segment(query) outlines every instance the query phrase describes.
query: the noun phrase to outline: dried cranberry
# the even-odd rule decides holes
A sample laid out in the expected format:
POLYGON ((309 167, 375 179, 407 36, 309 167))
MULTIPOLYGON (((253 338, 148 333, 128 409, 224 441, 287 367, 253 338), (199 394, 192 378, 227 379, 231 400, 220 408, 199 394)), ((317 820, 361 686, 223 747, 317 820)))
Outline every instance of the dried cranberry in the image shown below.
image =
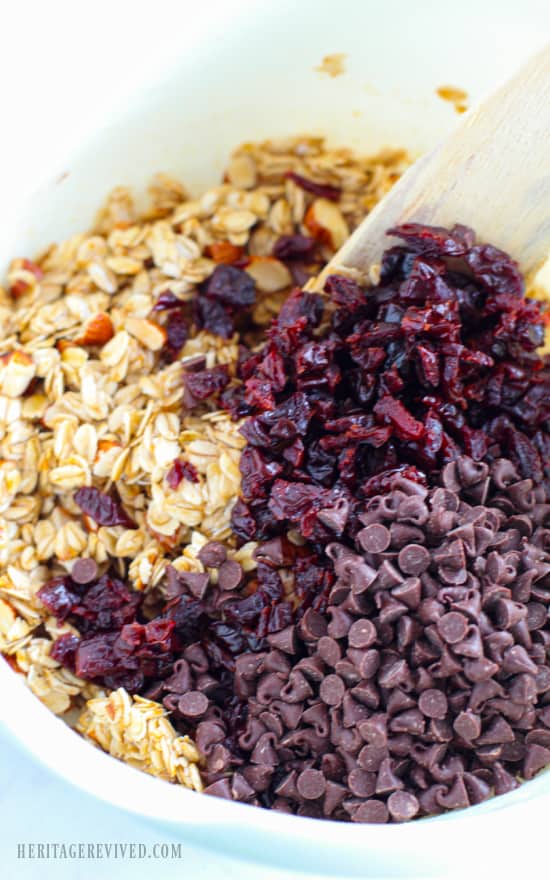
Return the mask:
POLYGON ((185 479, 196 484, 199 480, 199 476, 196 467, 190 462, 178 458, 173 463, 166 476, 166 480, 170 488, 174 490, 177 489, 182 480, 185 479))
POLYGON ((204 284, 204 294, 208 297, 230 307, 237 308, 245 308, 254 304, 256 296, 256 288, 254 279, 246 272, 231 265, 225 264, 219 264, 204 284))
POLYGON ((304 177, 294 172, 290 171, 286 176, 294 182, 297 186, 318 197, 327 199, 333 201, 339 201, 341 194, 341 189, 337 187, 327 184, 321 184, 304 177))
POLYGON ((475 240, 474 232, 466 226, 456 225, 449 230, 443 227, 427 226, 416 223, 407 223, 388 230, 387 234, 396 236, 405 240, 408 249, 416 253, 420 253, 426 256, 463 256, 471 250, 475 240))
POLYGON ((234 331, 234 323, 233 319, 229 313, 224 307, 221 302, 199 295, 195 300, 196 319, 199 327, 227 339, 231 337, 234 331))
POLYGON ((126 512, 118 499, 110 496, 94 487, 83 487, 75 493, 74 500, 81 509, 83 513, 91 517, 99 526, 112 526, 121 525, 129 529, 136 528, 136 524, 126 512))
POLYGON ((311 258, 317 246, 317 242, 312 238, 299 234, 294 234, 290 235, 283 235, 278 238, 273 248, 273 255, 280 260, 294 260, 298 259, 303 260, 311 258))
POLYGON ((74 606, 78 604, 80 597, 76 591, 75 586, 69 576, 59 576, 51 580, 38 590, 37 596, 45 607, 57 618, 58 622, 63 622, 68 616, 74 606))
POLYGON ((152 312, 156 312, 175 309, 174 308, 182 309, 182 300, 177 297, 169 290, 164 290, 158 297, 152 309, 152 312))
POLYGON ((179 355, 188 337, 189 332, 188 325, 182 310, 171 310, 168 316, 165 326, 167 334, 167 339, 162 352, 165 360, 175 360, 179 355))
POLYGON ((198 402, 203 401, 223 390, 229 382, 229 374, 226 365, 218 365, 218 366, 196 372, 190 372, 185 374, 184 381, 185 388, 189 396, 189 402, 192 406, 198 402))
POLYGON ((540 306, 521 297, 522 287, 515 263, 491 245, 476 245, 472 231, 458 224, 451 229, 406 224, 390 231, 404 240, 404 244, 390 249, 382 258, 382 283, 365 291, 349 277, 329 276, 326 289, 334 306, 329 325, 318 331, 324 307, 316 295, 293 290, 271 327, 265 348, 243 363, 244 399, 251 412, 242 429, 248 444, 241 461, 245 500, 234 508, 234 527, 241 540, 268 538, 282 527, 294 526, 309 540, 327 539, 317 516, 327 488, 337 494, 346 486, 351 496, 347 530, 354 528, 357 501, 390 485, 392 475, 406 471, 415 482, 438 472, 444 464, 466 451, 478 461, 488 455, 511 455, 523 475, 541 480, 546 442, 550 374, 534 351, 542 336, 540 306))
POLYGON ((64 633, 55 640, 50 650, 50 657, 64 666, 74 669, 75 657, 75 653, 80 640, 74 633, 64 633))

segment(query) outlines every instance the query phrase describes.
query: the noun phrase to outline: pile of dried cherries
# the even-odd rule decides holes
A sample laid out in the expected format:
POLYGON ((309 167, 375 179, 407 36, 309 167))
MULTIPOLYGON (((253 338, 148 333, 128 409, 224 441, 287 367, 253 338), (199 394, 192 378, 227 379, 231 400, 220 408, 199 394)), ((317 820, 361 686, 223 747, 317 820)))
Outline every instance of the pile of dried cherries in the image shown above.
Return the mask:
MULTIPOLYGON (((40 590, 41 600, 59 617, 75 624, 82 637, 60 636, 53 655, 85 678, 162 701, 177 729, 193 736, 204 757, 206 792, 297 815, 366 822, 402 821, 472 805, 515 788, 550 763, 550 368, 536 352, 545 335, 540 304, 524 297, 524 283, 516 264, 495 246, 476 243, 473 231, 460 225, 449 230, 410 224, 389 231, 403 242, 384 252, 379 283, 366 289, 343 275, 328 278, 325 296, 296 289, 289 295, 260 349, 243 351, 237 381, 203 366, 185 378, 187 399, 212 401, 243 420, 242 493, 233 510, 232 525, 236 542, 257 541, 256 569, 247 575, 221 543, 211 542, 199 552, 205 573, 182 573, 168 566, 163 605, 154 618, 128 584, 86 560, 75 565, 73 576, 56 578, 40 590)), ((250 290, 239 268, 219 267, 203 298, 224 333, 232 332, 231 313, 251 304, 250 290)), ((86 512, 101 501, 90 488, 77 501, 86 512)), ((115 499, 111 499, 111 524, 129 519, 115 499)))

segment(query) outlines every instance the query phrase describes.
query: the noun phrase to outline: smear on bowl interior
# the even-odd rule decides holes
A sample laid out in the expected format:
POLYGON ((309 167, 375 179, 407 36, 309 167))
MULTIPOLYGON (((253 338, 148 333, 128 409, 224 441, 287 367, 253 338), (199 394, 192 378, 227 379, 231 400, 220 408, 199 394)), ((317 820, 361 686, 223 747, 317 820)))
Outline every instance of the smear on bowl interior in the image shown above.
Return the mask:
POLYGON ((464 90, 455 86, 448 85, 444 85, 436 88, 436 94, 444 100, 452 104, 457 113, 464 113, 468 108, 468 93, 464 90))
POLYGON ((127 190, 115 189, 91 232, 52 247, 35 259, 14 260, 0 300, 2 323, 0 382, 1 444, 0 647, 36 695, 94 743, 147 772, 210 794, 295 814, 360 822, 402 821, 468 806, 515 787, 550 763, 548 417, 549 369, 539 352, 545 336, 542 304, 525 296, 523 280, 514 261, 458 224, 449 230, 409 225, 398 228, 367 288, 339 275, 329 278, 324 296, 311 292, 311 280, 407 166, 406 156, 397 150, 362 159, 348 150, 329 150, 319 138, 244 145, 231 156, 223 184, 192 200, 179 183, 159 175, 151 186, 151 210, 139 217, 127 190))

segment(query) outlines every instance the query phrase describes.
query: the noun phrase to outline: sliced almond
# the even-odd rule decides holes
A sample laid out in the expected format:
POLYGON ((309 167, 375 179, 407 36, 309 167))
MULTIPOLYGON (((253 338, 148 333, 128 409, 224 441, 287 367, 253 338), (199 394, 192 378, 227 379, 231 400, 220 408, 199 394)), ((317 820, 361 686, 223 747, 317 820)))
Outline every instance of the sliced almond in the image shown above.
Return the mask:
POLYGON ((216 228, 230 234, 247 233, 250 228, 257 222, 258 218, 252 211, 244 209, 233 209, 229 207, 221 206, 212 219, 212 225, 216 228))
POLYGON ((88 274, 96 286, 101 290, 109 294, 116 294, 117 286, 117 280, 115 275, 101 260, 92 260, 87 267, 88 274))
POLYGON ((232 157, 227 170, 227 177, 230 183, 234 186, 241 189, 248 189, 254 187, 256 183, 256 166, 254 161, 250 156, 244 155, 232 157))
POLYGON ((148 319, 136 318, 129 317, 126 322, 126 328, 129 333, 151 351, 157 351, 161 349, 165 343, 167 338, 167 334, 165 329, 156 323, 148 319))
POLYGON ((15 622, 16 618, 16 615, 12 607, 2 599, 0 599, 0 632, 7 634, 15 622))
POLYGON ((337 205, 326 199, 320 198, 314 200, 307 210, 304 220, 305 225, 312 237, 335 250, 339 249, 349 236, 349 229, 346 221, 337 205))
POLYGON ((273 293, 288 287, 292 284, 292 277, 287 267, 280 261, 274 257, 264 256, 251 257, 250 262, 246 268, 246 272, 255 280, 258 289, 262 292, 269 293, 273 293))
POLYGON ((114 329, 111 319, 107 313, 103 312, 99 312, 88 320, 84 326, 83 333, 73 341, 78 345, 103 345, 109 341, 114 335, 114 329))
POLYGON ((121 448, 120 444, 112 440, 104 439, 99 439, 97 446, 98 453, 96 457, 96 462, 98 459, 100 454, 104 453, 114 448, 114 447, 121 448))
POLYGON ((97 522, 91 517, 87 514, 82 514, 82 522, 86 531, 89 532, 97 532, 99 529, 97 522))

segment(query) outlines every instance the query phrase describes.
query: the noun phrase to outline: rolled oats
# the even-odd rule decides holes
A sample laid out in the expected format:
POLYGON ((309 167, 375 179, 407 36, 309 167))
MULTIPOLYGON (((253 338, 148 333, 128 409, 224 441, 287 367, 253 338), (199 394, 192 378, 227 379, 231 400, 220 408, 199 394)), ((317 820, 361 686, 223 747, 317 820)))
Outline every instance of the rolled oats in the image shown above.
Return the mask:
POLYGON ((138 696, 133 697, 121 688, 108 695, 89 700, 77 723, 77 730, 105 751, 150 774, 174 782, 178 782, 191 789, 198 791, 202 790, 199 768, 200 757, 196 747, 188 736, 178 736, 166 716, 166 712, 161 705, 138 696))

